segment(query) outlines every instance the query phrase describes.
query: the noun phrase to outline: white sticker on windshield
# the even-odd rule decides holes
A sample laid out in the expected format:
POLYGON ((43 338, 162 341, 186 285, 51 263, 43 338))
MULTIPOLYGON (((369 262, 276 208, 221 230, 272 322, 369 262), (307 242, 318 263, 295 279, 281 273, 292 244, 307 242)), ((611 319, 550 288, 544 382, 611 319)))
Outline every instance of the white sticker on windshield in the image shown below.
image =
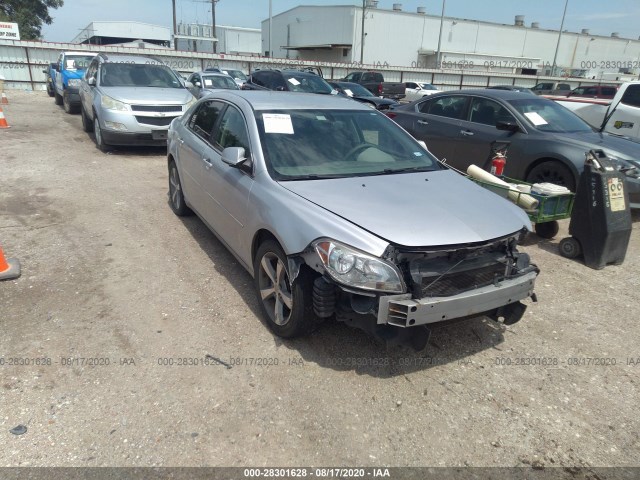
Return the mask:
POLYGON ((213 83, 211 79, 204 79, 204 82, 205 86, 209 87, 213 85, 213 83))
POLYGON ((322 121, 326 121, 326 117, 322 115, 318 115, 317 114, 316 119, 322 121))
POLYGON ((66 62, 66 69, 68 69, 73 70, 71 69, 76 69, 75 62, 75 61, 71 59, 67 59, 66 62))
POLYGON ((289 82, 294 85, 300 85, 300 83, 297 79, 293 78, 289 78, 288 81, 289 82))
POLYGON ((417 157, 423 156, 424 155, 420 152, 414 152, 413 155, 417 157))
POLYGON ((353 92, 349 89, 344 89, 345 94, 346 94, 351 97, 353 97, 353 92))
POLYGON ((541 116, 536 112, 525 112, 524 114, 535 126, 544 125, 548 124, 548 122, 541 116))
POLYGON ((292 124, 290 115, 286 114, 267 114, 263 114, 263 118, 265 133, 272 133, 293 134, 294 132, 292 124))

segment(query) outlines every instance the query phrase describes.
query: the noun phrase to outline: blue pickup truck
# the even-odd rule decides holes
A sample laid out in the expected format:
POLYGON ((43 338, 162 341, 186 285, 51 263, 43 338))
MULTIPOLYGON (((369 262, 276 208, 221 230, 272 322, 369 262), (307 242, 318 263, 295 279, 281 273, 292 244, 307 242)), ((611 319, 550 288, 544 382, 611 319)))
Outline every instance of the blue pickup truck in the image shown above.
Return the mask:
POLYGON ((86 69, 96 54, 88 52, 62 52, 56 62, 50 64, 49 75, 51 79, 51 85, 56 105, 63 105, 64 109, 67 113, 75 113, 79 112, 80 107, 79 86, 86 69))

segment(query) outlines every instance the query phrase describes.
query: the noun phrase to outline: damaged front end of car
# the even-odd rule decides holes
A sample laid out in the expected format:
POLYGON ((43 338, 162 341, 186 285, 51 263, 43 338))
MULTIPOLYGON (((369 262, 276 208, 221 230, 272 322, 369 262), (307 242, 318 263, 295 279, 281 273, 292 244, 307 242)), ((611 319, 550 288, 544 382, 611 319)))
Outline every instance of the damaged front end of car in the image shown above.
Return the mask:
POLYGON ((390 245, 381 257, 376 257, 331 239, 317 239, 298 259, 322 275, 315 279, 313 287, 313 305, 315 314, 323 319, 333 317, 350 325, 364 330, 389 344, 404 344, 420 350, 426 346, 431 324, 482 315, 510 326, 521 319, 527 307, 520 301, 530 297, 535 301, 534 286, 539 270, 530 260, 528 254, 517 251, 517 243, 528 230, 524 229, 506 237, 473 244, 417 248, 390 245))

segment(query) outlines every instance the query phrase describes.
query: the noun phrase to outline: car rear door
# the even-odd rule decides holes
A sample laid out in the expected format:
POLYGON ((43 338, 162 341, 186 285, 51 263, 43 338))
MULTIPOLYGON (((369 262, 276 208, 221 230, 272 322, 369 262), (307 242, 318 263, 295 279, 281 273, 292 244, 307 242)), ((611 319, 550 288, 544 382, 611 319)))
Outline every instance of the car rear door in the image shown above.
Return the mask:
POLYGON ((213 129, 219 119, 221 113, 224 108, 224 104, 218 101, 209 101, 201 103, 182 129, 178 131, 178 162, 184 194, 194 209, 209 222, 207 211, 207 197, 205 191, 204 177, 208 166, 206 153, 211 147, 211 137, 213 129))
POLYGON ((465 171, 471 163, 483 168, 487 167, 489 163, 490 149, 491 143, 495 141, 508 141, 514 134, 508 131, 498 130, 495 124, 500 121, 517 124, 515 117, 501 104, 491 99, 473 96, 471 101, 467 119, 461 122, 460 139, 455 158, 451 158, 448 163, 461 170, 465 171))
POLYGON ((204 156, 205 168, 202 179, 207 201, 206 209, 211 227, 221 236, 231 249, 236 250, 238 246, 234 244, 234 239, 239 239, 242 229, 246 222, 249 193, 254 181, 252 175, 250 161, 241 168, 229 166, 221 160, 223 148, 232 147, 244 147, 246 158, 251 158, 251 151, 247 125, 247 121, 241 111, 235 105, 227 104, 220 120, 215 127, 211 140, 212 145, 207 147, 204 156))
MULTIPOLYGON (((468 97, 461 95, 440 95, 436 97, 429 97, 416 105, 415 109, 405 118, 398 122, 417 139, 425 142, 430 152, 440 159, 446 158, 449 163, 457 157, 457 149, 460 138, 461 124, 467 110, 468 97)), ((402 111, 403 116, 407 111, 402 111)))

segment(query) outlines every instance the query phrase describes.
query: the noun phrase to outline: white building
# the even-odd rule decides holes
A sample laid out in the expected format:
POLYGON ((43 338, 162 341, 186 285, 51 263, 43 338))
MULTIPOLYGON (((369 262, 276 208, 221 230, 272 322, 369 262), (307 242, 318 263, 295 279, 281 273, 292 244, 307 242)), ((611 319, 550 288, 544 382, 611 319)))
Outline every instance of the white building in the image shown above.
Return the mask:
MULTIPOLYGON (((361 7, 346 5, 324 6, 299 6, 272 17, 273 32, 270 36, 268 19, 262 22, 262 51, 265 56, 319 61, 352 63, 361 61, 365 64, 431 68, 435 68, 440 38, 440 59, 444 69, 461 70, 467 69, 538 75, 550 74, 558 43, 559 31, 540 28, 537 22, 525 27, 524 16, 517 16, 514 23, 509 25, 448 17, 444 18, 440 37, 441 15, 429 15, 422 6, 415 12, 403 11, 400 3, 393 4, 393 9, 378 8, 378 1, 368 0, 363 28, 363 11, 361 7)), ((614 80, 627 74, 640 74, 640 40, 621 38, 616 32, 608 36, 591 35, 586 28, 580 33, 563 31, 557 53, 557 74, 614 80)))
MULTIPOLYGON (((254 56, 261 54, 261 33, 260 29, 256 29, 230 26, 216 25, 217 53, 254 56)), ((179 24, 177 27, 178 33, 177 38, 178 50, 204 52, 213 53, 213 44, 211 24, 179 24)))
POLYGON ((171 30, 167 27, 162 26, 130 21, 93 21, 85 28, 70 42, 80 44, 104 45, 123 44, 136 41, 141 41, 145 43, 167 47, 171 46, 171 30))

